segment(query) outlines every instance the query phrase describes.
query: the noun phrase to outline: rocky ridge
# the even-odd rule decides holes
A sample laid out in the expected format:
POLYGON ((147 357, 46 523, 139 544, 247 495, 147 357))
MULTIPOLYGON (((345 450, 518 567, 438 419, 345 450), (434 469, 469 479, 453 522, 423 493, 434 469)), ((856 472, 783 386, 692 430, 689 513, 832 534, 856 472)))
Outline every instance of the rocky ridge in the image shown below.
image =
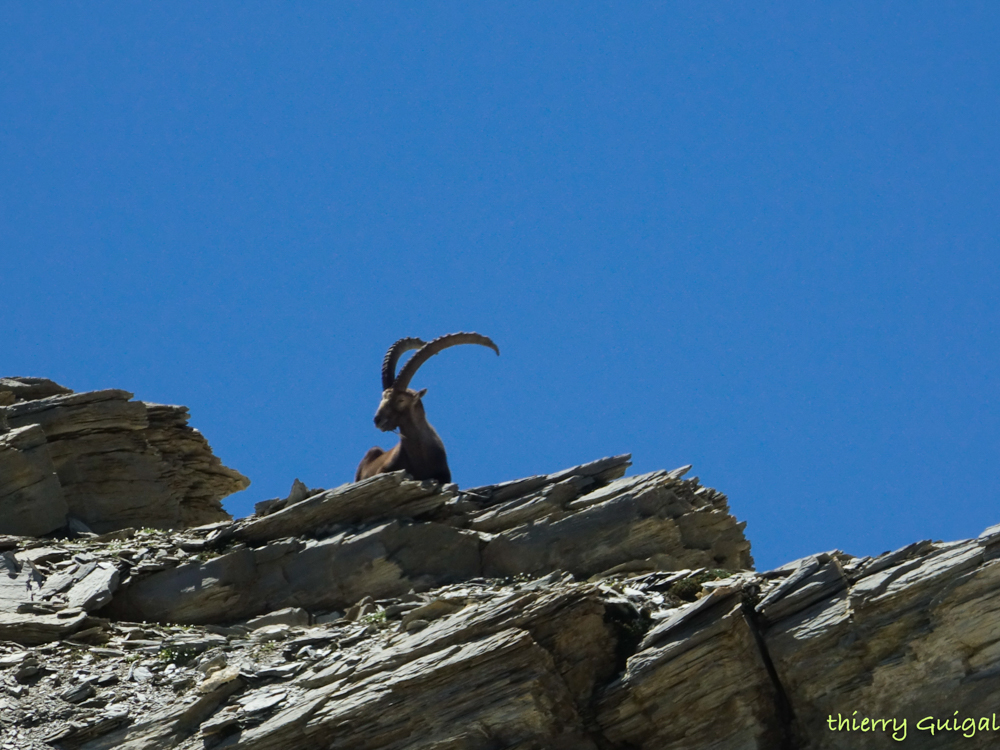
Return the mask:
POLYGON ((614 456, 552 474, 466 490, 389 474, 326 491, 296 483, 288 497, 260 503, 254 516, 174 531, 129 527, 99 535, 77 532, 50 537, 0 535, 0 749, 7 750, 145 748, 423 748, 446 749, 872 748, 894 746, 984 748, 997 745, 1000 686, 1000 525, 959 543, 923 541, 870 559, 831 550, 761 573, 753 572, 749 546, 723 495, 686 476, 690 467, 626 477, 629 456, 614 456), (931 734, 923 723, 929 715, 948 724, 931 734))
POLYGON ((78 393, 44 378, 0 378, 0 534, 44 535, 66 529, 102 533, 131 526, 182 528, 231 518, 221 507, 221 499, 248 486, 249 478, 221 464, 200 432, 188 426, 188 408, 132 401, 133 393, 115 389, 78 393))

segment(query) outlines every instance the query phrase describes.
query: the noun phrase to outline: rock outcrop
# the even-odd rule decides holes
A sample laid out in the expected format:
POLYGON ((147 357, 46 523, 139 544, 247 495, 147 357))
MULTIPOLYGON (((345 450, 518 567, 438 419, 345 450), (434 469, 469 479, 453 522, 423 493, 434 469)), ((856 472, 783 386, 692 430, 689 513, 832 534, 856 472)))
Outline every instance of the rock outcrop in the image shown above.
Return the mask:
POLYGON ((684 476, 688 468, 625 477, 629 456, 616 456, 553 474, 468 490, 386 474, 331 490, 310 489, 297 480, 289 497, 260 503, 255 516, 171 532, 144 528, 58 539, 0 535, 0 749, 5 750, 90 750, 350 748, 466 750, 573 748, 596 750, 708 749, 813 750, 893 747, 988 748, 1000 741, 1000 525, 961 542, 920 542, 871 559, 826 551, 763 573, 753 572, 749 546, 723 495, 684 476))
POLYGON ((916 747, 993 748, 1000 730, 995 704, 1000 688, 998 527, 966 542, 916 544, 876 558, 855 558, 841 552, 823 553, 762 574, 709 568, 610 573, 578 581, 570 573, 468 580, 382 598, 366 595, 339 613, 290 606, 261 617, 205 626, 138 623, 106 617, 121 590, 110 573, 142 552, 168 566, 222 527, 175 535, 147 530, 123 539, 52 544, 7 538, 4 559, 19 580, 0 620, 0 723, 15 748, 323 748, 872 748, 893 746, 900 737, 916 747), (66 592, 62 597, 43 598, 50 583, 66 592), (89 574, 74 570, 88 556, 89 574))
POLYGON ((48 449, 45 433, 39 425, 30 425, 12 430, 3 430, 4 424, 0 422, 0 531, 34 536, 46 534, 67 525, 68 506, 48 449))
POLYGON ((220 502, 222 498, 249 485, 247 477, 222 465, 201 434, 187 425, 187 408, 132 401, 132 394, 120 389, 78 393, 42 378, 4 378, 0 380, 0 533, 38 535, 62 530, 71 521, 99 534, 131 526, 176 529, 229 519, 220 502))
POLYGON ((407 480, 402 472, 382 475, 313 495, 274 512, 213 529, 204 544, 223 553, 208 560, 129 576, 108 611, 115 618, 193 624, 217 623, 291 606, 315 610, 343 609, 364 596, 384 598, 479 577, 539 576, 561 569, 578 578, 624 570, 656 570, 692 567, 750 568, 752 562, 742 528, 728 512, 725 497, 681 477, 685 470, 622 478, 630 459, 626 454, 515 485, 458 492, 457 486, 407 480), (487 520, 491 531, 477 529, 487 520))

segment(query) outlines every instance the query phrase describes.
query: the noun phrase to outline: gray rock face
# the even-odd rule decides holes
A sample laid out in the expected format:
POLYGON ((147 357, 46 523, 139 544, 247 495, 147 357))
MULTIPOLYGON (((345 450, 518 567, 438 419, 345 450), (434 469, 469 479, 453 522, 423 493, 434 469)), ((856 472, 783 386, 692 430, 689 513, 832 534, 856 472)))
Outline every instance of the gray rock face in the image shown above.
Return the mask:
POLYGON ((66 525, 68 506, 49 452, 44 431, 37 425, 28 425, 0 434, 0 533, 19 535, 38 536, 52 532, 66 525))
POLYGON ((119 572, 116 566, 110 563, 97 563, 94 568, 71 587, 66 596, 67 607, 91 611, 99 609, 110 601, 119 581, 119 572))
MULTIPOLYGON (((925 544, 887 563, 881 557, 839 567, 844 571, 836 591, 815 602, 806 601, 785 611, 765 632, 766 645, 796 717, 795 730, 799 736, 834 719, 834 726, 860 708, 858 716, 877 720, 895 718, 897 737, 905 731, 909 742, 936 747, 994 747, 1000 738, 997 730, 978 732, 981 718, 999 716, 996 697, 1000 694, 1000 628, 995 617, 1000 608, 1000 562, 988 558, 988 545, 982 539, 942 544, 925 544), (919 724, 928 715, 966 727, 932 736, 919 724)), ((884 748, 886 731, 827 730, 813 733, 815 748, 884 748)), ((803 589, 822 574, 822 567, 799 584, 803 589)))
POLYGON ((614 481, 629 463, 626 455, 488 491, 458 492, 454 486, 411 481, 401 472, 386 474, 316 494, 272 512, 238 521, 225 534, 243 544, 209 561, 131 577, 108 610, 115 618, 194 624, 217 623, 286 607, 343 610, 364 596, 389 597, 481 576, 543 575, 559 568, 581 578, 614 570, 668 570, 687 567, 748 568, 753 564, 741 525, 729 513, 724 496, 680 477, 683 472, 660 472, 614 481), (542 504, 529 518, 513 509, 542 504), (476 529, 484 517, 489 517, 492 533, 476 529))
POLYGON ((239 540, 252 544, 292 535, 304 535, 315 536, 333 525, 351 522, 355 523, 390 518, 411 518, 434 511, 455 496, 450 486, 442 487, 436 483, 407 481, 404 471, 390 474, 383 474, 332 490, 320 492, 272 512, 268 507, 266 515, 252 517, 238 527, 234 535, 239 540))
POLYGON ((8 405, 20 401, 28 401, 56 395, 73 393, 70 389, 60 385, 49 379, 33 377, 1 377, 0 382, 0 405, 8 405))
POLYGON ((0 536, 0 724, 17 750, 206 749, 282 750, 286 748, 454 749, 763 750, 893 747, 905 735, 905 747, 992 748, 1000 738, 996 701, 1000 691, 1000 525, 967 542, 918 542, 873 559, 826 551, 761 574, 750 571, 749 546, 721 494, 683 477, 685 469, 623 478, 628 456, 606 459, 562 472, 466 491, 386 474, 328 491, 301 490, 255 517, 169 533, 144 528, 67 542, 0 536))
POLYGON ((229 495, 247 488, 251 481, 237 471, 223 465, 213 453, 207 441, 200 432, 188 425, 189 411, 187 407, 143 402, 149 423, 143 434, 150 447, 159 454, 161 462, 161 478, 168 488, 171 499, 178 507, 179 528, 187 528, 231 519, 221 506, 220 501, 229 495))
POLYGON ((642 649, 630 658, 623 679, 604 690, 596 716, 605 737, 617 746, 652 748, 700 748, 719 747, 782 748, 784 721, 776 689, 756 641, 757 631, 744 610, 739 589, 712 593, 687 609, 700 609, 693 617, 674 616, 652 642, 644 641, 642 649))
POLYGON ((108 613, 118 619, 200 624, 224 622, 288 607, 324 610, 341 609, 367 595, 382 597, 399 595, 414 587, 427 588, 432 584, 473 577, 479 573, 479 541, 474 535, 444 525, 428 524, 413 526, 390 520, 357 533, 342 533, 320 540, 292 540, 271 542, 255 549, 240 547, 202 564, 191 563, 130 580, 112 603, 108 613))
POLYGON ((68 513, 99 534, 126 527, 181 528, 230 519, 219 503, 223 497, 248 486, 250 481, 237 472, 222 465, 200 433, 187 425, 187 408, 131 401, 132 394, 121 390, 75 393, 44 379, 0 378, 0 392, 8 394, 8 404, 0 407, 0 417, 12 430, 0 439, 0 533, 41 535, 66 526, 68 513), (22 429, 30 429, 30 441, 22 429))
POLYGON ((34 645, 46 643, 75 633, 87 620, 84 614, 78 612, 69 616, 40 614, 8 613, 0 613, 0 641, 8 641, 25 645, 34 645))
POLYGON ((565 569, 580 578, 625 567, 667 570, 703 566, 738 569, 751 567, 750 546, 741 533, 745 524, 737 524, 728 512, 725 496, 699 487, 696 480, 683 481, 675 472, 660 472, 617 480, 600 489, 578 497, 578 493, 557 494, 568 480, 531 495, 514 509, 507 502, 503 516, 512 517, 504 529, 494 517, 491 527, 497 534, 484 549, 483 573, 488 576, 539 575, 555 569, 565 569), (543 507, 534 513, 531 524, 524 521, 524 505, 543 507))

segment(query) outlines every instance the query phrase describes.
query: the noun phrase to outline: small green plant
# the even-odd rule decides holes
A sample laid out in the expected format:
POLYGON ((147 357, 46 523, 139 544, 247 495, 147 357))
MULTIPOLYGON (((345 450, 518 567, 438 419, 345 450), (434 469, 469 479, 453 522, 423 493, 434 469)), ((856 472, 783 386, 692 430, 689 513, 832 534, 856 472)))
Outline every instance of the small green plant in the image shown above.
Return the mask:
POLYGON ((644 609, 637 609, 628 603, 610 601, 605 604, 604 622, 609 625, 616 634, 615 643, 615 674, 623 673, 627 665, 627 659, 635 653, 652 624, 651 615, 644 609))
POLYGON ((124 547, 123 541, 116 539, 107 543, 106 550, 111 556, 116 558, 120 556, 121 551, 124 547))
POLYGON ((693 578, 687 578, 677 582, 670 587, 669 593, 678 599, 690 602, 695 601, 701 590, 701 582, 693 578))
POLYGON ((166 663, 170 663, 181 664, 190 660, 196 653, 194 649, 172 646, 164 646, 158 653, 156 658, 160 661, 166 663))
POLYGON ((518 573, 511 576, 507 576, 498 580, 504 585, 516 585, 526 583, 534 580, 530 574, 526 573, 518 573))
POLYGON ((668 591, 669 594, 683 601, 692 602, 696 600, 702 589, 702 584, 707 581, 718 580, 729 577, 732 573, 723 569, 709 569, 701 572, 677 582, 672 585, 668 591))
POLYGON ((382 610, 381 611, 370 613, 362 617, 360 621, 362 624, 369 625, 376 625, 380 627, 384 627, 388 625, 387 616, 386 611, 382 610))
POLYGON ((257 658, 267 657, 275 653, 278 648, 278 643, 274 641, 268 641, 257 647, 254 656, 257 658))

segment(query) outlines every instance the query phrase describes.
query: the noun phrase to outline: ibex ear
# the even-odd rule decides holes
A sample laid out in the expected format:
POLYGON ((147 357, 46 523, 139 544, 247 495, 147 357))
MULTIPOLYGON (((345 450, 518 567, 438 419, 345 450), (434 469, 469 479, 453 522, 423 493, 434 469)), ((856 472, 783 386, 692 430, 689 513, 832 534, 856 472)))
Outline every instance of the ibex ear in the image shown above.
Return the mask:
POLYGON ((425 387, 424 389, 422 389, 416 393, 416 399, 419 400, 426 394, 427 390, 425 387))

